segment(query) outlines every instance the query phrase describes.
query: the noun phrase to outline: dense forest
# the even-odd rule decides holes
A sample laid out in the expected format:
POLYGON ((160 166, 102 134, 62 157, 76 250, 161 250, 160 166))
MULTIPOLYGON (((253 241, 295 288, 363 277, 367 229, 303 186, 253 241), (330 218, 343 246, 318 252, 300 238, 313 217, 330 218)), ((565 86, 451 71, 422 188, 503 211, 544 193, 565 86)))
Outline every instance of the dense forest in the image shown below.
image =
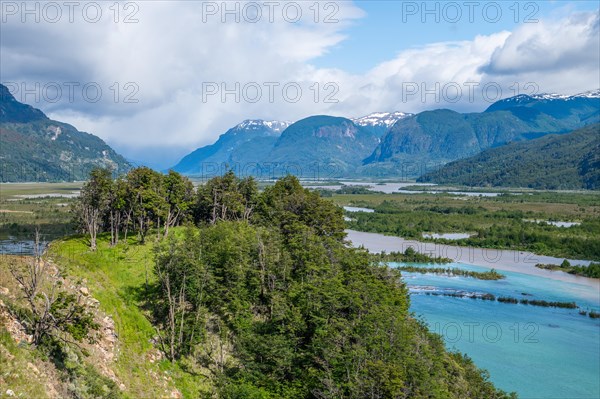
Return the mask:
POLYGON ((109 240, 112 247, 127 245, 126 235, 137 235, 137 242, 155 240, 153 278, 140 289, 149 317, 157 332, 157 346, 171 362, 202 370, 211 382, 218 398, 499 398, 509 396, 495 389, 485 372, 480 371, 465 355, 446 351, 441 337, 428 331, 426 326, 409 312, 409 295, 399 272, 374 259, 364 250, 350 248, 345 241, 342 209, 301 186, 295 177, 289 176, 260 192, 252 178, 240 179, 230 172, 194 189, 189 181, 174 172, 164 176, 145 168, 137 168, 115 181, 105 170, 95 170, 85 185, 74 209, 75 220, 88 237, 92 253, 97 246, 97 240, 109 240))
POLYGON ((483 187, 487 186, 524 187, 539 189, 585 189, 596 190, 600 188, 600 131, 600 124, 594 124, 567 134, 546 136, 530 141, 515 142, 487 150, 472 157, 451 162, 438 170, 430 172, 421 177, 418 181, 483 187))

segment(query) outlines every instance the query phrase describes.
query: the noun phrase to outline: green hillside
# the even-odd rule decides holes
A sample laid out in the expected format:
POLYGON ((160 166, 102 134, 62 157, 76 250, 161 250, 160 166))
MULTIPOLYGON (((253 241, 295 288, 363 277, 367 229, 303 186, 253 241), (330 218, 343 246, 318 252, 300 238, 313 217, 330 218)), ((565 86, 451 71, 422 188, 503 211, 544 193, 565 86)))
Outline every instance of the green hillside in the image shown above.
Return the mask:
POLYGON ((358 125, 347 118, 319 115, 309 117, 296 122, 291 125, 283 132, 266 159, 270 162, 274 162, 283 165, 282 171, 305 177, 326 178, 355 175, 355 171, 360 165, 363 158, 370 154, 380 140, 373 131, 358 125))
POLYGON ((91 134, 79 131, 71 125, 49 119, 39 110, 19 102, 13 97, 5 86, 0 85, 0 182, 33 182, 78 181, 85 180, 93 168, 100 167, 108 168, 117 173, 127 172, 131 165, 101 139, 91 134))
POLYGON ((525 142, 516 142, 501 147, 490 149, 472 157, 450 163, 438 170, 423 175, 418 181, 478 186, 526 187, 540 189, 600 189, 600 124, 595 124, 567 134, 559 135, 551 135, 525 142))

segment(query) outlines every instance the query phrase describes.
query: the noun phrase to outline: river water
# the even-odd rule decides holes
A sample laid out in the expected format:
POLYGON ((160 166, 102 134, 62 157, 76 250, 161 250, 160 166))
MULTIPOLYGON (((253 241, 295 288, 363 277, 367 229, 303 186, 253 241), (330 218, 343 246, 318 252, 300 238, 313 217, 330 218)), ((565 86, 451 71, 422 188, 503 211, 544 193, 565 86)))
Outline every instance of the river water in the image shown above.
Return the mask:
MULTIPOLYGON (((35 244, 34 240, 28 239, 21 239, 13 237, 9 237, 8 239, 0 239, 0 255, 14 255, 29 256, 34 255, 35 251, 35 244)), ((43 253, 48 243, 49 242, 43 241, 38 243, 38 253, 43 253)))
POLYGON ((443 336, 448 348, 466 353, 479 367, 489 370, 492 381, 503 390, 517 392, 521 398, 600 398, 600 319, 593 319, 579 314, 579 310, 600 312, 600 284, 598 280, 535 268, 535 263, 560 263, 561 259, 513 251, 495 251, 488 253, 480 250, 425 244, 377 234, 348 231, 349 240, 356 246, 361 245, 372 251, 403 251, 410 242, 417 251, 458 259, 456 263, 444 266, 484 272, 492 267, 505 275, 506 279, 491 281, 481 280, 465 277, 403 272, 403 277, 411 293, 411 310, 428 324, 432 330, 443 336), (519 299, 538 299, 550 301, 575 302, 582 309, 564 309, 517 304, 509 304, 478 299, 430 295, 435 293, 490 294, 497 296, 507 296, 519 299))

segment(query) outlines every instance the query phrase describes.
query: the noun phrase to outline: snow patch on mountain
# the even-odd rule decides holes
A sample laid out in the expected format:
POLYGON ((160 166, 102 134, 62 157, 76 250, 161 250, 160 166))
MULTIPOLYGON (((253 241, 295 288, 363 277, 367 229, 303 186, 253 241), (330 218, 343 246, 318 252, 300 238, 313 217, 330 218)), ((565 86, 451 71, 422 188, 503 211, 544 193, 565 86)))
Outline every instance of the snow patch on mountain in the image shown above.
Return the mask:
POLYGON ((399 112, 395 112, 391 113, 387 112, 377 112, 358 118, 352 118, 351 120, 356 124, 360 126, 381 126, 390 127, 394 124, 399 120, 413 115, 414 114, 399 112))
POLYGON ((236 128, 240 130, 253 130, 260 129, 265 127, 275 132, 280 133, 288 127, 292 123, 287 121, 268 121, 257 119, 248 119, 237 125, 236 128))
POLYGON ((528 103, 533 100, 546 101, 553 101, 557 100, 566 101, 574 100, 580 98, 600 98, 600 89, 596 89, 573 95, 569 95, 553 93, 543 93, 527 95, 528 94, 521 94, 501 100, 508 103, 512 102, 517 104, 522 103, 528 103))
POLYGON ((47 127, 47 129, 48 132, 52 133, 53 136, 51 138, 52 141, 55 141, 59 136, 62 132, 62 130, 60 127, 56 126, 51 126, 47 127))
POLYGON ((577 94, 578 95, 572 96, 575 97, 594 98, 600 98, 600 89, 595 89, 597 90, 592 90, 577 94))
POLYGON ((558 94, 556 93, 539 93, 541 94, 536 94, 529 96, 532 98, 540 100, 566 100, 570 98, 572 96, 558 94))

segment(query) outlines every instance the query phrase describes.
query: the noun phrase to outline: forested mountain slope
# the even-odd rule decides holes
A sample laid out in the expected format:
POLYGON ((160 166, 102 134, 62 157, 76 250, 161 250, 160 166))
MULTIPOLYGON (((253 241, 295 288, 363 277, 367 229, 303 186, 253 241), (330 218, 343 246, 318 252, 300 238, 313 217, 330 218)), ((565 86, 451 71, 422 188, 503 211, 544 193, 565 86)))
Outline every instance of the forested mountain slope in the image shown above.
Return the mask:
POLYGON ((438 170, 423 175, 418 181, 424 182, 445 183, 478 186, 526 187, 540 189, 600 189, 600 124, 595 124, 567 134, 559 135, 550 135, 530 141, 513 143, 500 147, 487 150, 475 156, 450 163, 438 170))

